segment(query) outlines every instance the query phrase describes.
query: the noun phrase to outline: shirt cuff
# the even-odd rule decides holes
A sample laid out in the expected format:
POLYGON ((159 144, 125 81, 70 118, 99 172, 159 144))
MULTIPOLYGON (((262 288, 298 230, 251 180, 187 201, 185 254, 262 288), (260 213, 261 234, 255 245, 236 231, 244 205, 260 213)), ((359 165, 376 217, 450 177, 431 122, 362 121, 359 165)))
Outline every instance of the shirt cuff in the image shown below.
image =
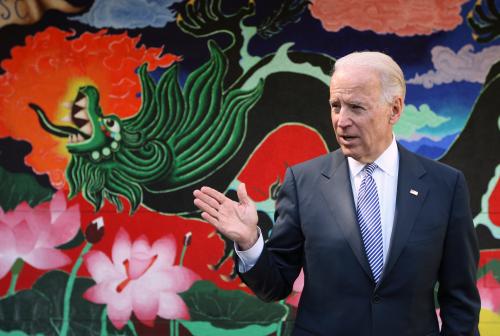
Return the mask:
POLYGON ((264 243, 261 232, 260 228, 258 228, 258 234, 259 236, 257 242, 250 248, 244 251, 240 250, 236 243, 234 243, 234 248, 240 262, 238 264, 238 269, 240 273, 244 273, 250 270, 257 262, 262 252, 264 247, 264 243))

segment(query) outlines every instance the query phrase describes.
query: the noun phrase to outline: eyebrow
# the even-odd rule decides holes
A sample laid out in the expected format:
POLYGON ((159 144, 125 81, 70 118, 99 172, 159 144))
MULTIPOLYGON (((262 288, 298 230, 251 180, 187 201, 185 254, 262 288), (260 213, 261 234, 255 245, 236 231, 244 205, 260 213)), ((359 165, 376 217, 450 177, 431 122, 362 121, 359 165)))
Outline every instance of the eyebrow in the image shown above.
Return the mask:
POLYGON ((351 102, 347 102, 347 104, 352 105, 365 105, 366 103, 362 101, 349 101, 351 102))
MULTIPOLYGON (((366 105, 367 103, 363 101, 357 100, 348 100, 344 102, 349 105, 366 105)), ((337 103, 341 100, 338 98, 333 98, 328 100, 330 105, 334 103, 337 103)))

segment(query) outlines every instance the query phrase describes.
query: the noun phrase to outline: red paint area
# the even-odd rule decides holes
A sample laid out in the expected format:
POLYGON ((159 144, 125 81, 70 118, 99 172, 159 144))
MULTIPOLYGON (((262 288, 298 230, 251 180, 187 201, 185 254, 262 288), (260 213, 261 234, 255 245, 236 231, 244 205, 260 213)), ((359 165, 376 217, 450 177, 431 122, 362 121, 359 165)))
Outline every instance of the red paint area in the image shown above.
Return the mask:
MULTIPOLYGON (((242 287, 239 278, 229 282, 223 280, 221 276, 226 276, 230 274, 234 265, 231 258, 225 262, 219 270, 215 271, 209 269, 208 265, 216 264, 223 254, 224 248, 224 243, 218 235, 214 235, 214 229, 209 223, 196 219, 187 219, 171 215, 167 216, 152 212, 141 206, 133 216, 128 215, 128 203, 123 199, 125 207, 122 213, 117 213, 114 207, 107 202, 99 212, 95 213, 92 207, 80 194, 68 202, 68 207, 79 203, 81 214, 82 231, 85 232, 88 225, 96 218, 102 216, 104 221, 104 235, 101 241, 95 244, 92 249, 102 251, 107 255, 111 255, 111 249, 117 232, 121 226, 129 233, 131 240, 136 240, 139 236, 144 235, 152 242, 168 234, 173 234, 177 243, 176 264, 179 262, 185 234, 192 231, 191 242, 187 250, 184 261, 184 265, 198 274, 202 279, 211 281, 224 289, 243 289, 249 291, 247 287, 242 287)), ((255 151, 248 161, 238 178, 241 182, 246 182, 250 196, 256 201, 260 201, 270 198, 269 189, 279 176, 282 183, 286 167, 303 161, 327 152, 327 148, 321 137, 316 131, 300 125, 285 125, 272 132, 255 151)), ((30 288, 37 278, 46 272, 25 265, 20 274, 16 290, 30 288)), ((10 281, 10 273, 0 281, 0 293, 6 293, 10 281)), ((73 261, 77 258, 83 246, 64 251, 73 261)), ((83 265, 78 274, 82 276, 89 276, 88 272, 83 265)), ((68 266, 61 269, 70 273, 74 261, 68 266)))
POLYGON ((496 226, 500 226, 500 180, 498 180, 492 193, 488 201, 489 207, 489 211, 488 213, 491 220, 496 226))
POLYGON ((319 133, 311 129, 304 126, 294 124, 282 126, 271 133, 268 136, 255 151, 238 177, 239 181, 246 183, 247 190, 251 198, 255 201, 259 202, 270 198, 270 188, 278 179, 282 184, 284 177, 286 168, 290 166, 313 158, 328 152, 328 148, 319 133))
MULTIPOLYGON (((179 264, 185 233, 192 232, 191 242, 184 257, 184 265, 198 274, 204 279, 212 281, 224 288, 238 288, 239 280, 230 283, 222 281, 219 275, 220 272, 228 274, 233 263, 229 263, 217 273, 210 270, 206 265, 215 263, 221 255, 223 248, 223 242, 215 237, 211 239, 207 238, 213 231, 212 225, 202 221, 182 218, 178 216, 167 216, 152 212, 142 207, 131 217, 128 213, 128 208, 121 213, 116 213, 115 208, 108 202, 99 213, 94 213, 92 206, 80 195, 68 202, 68 207, 79 203, 81 214, 82 231, 85 232, 86 227, 97 217, 103 217, 104 223, 104 235, 102 240, 93 245, 92 250, 99 250, 110 256, 115 237, 121 226, 129 234, 132 241, 143 235, 147 237, 149 241, 153 242, 166 235, 173 235, 177 244, 176 259, 175 264, 179 264)), ((25 264, 22 270, 16 287, 17 291, 31 287, 38 277, 47 272, 35 269, 25 264)), ((75 262, 84 244, 75 248, 63 251, 75 262)), ((0 281, 0 293, 5 293, 10 282, 10 273, 0 281)), ((83 264, 78 273, 79 276, 90 276, 83 264)), ((74 263, 60 269, 70 272, 74 264, 74 263)))
POLYGON ((480 259, 478 265, 478 269, 482 268, 482 267, 491 262, 495 260, 500 260, 500 249, 492 249, 488 250, 484 250, 480 251, 480 259))
POLYGON ((477 285, 481 298, 481 304, 482 308, 485 308, 495 312, 500 313, 500 283, 497 279, 499 270, 497 265, 500 258, 500 249, 493 249, 491 250, 486 250, 480 251, 480 255, 479 268, 483 274, 483 276, 477 280, 477 285), (486 267, 486 272, 484 275, 484 267, 486 267))
POLYGON ((26 38, 25 45, 16 47, 11 50, 11 58, 3 60, 0 64, 5 73, 0 76, 0 137, 10 136, 16 139, 25 140, 32 144, 33 150, 26 158, 26 163, 39 173, 47 173, 54 187, 61 189, 65 183, 64 172, 70 157, 65 147, 67 140, 53 136, 43 130, 39 123, 35 112, 28 107, 28 103, 35 103, 44 109, 50 121, 59 125, 70 125, 65 119, 69 114, 69 108, 63 106, 74 99, 79 85, 95 85, 100 93, 100 104, 105 115, 115 114, 121 117, 131 116, 139 110, 141 101, 137 96, 140 92, 140 83, 136 71, 139 66, 147 62, 149 71, 167 67, 181 58, 171 54, 163 54, 162 48, 147 48, 143 45, 138 47, 139 38, 130 38, 127 34, 109 35, 104 30, 97 33, 85 33, 76 38, 73 32, 67 32, 54 28, 49 28, 44 31, 26 38))

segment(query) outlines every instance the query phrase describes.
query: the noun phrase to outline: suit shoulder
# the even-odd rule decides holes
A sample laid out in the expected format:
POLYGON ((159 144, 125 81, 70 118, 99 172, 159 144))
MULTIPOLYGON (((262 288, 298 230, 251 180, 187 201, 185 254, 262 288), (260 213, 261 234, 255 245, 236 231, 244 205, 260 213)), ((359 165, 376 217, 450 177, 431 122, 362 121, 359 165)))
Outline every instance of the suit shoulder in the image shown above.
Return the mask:
POLYGON ((459 175, 463 175, 461 171, 453 167, 443 163, 436 160, 430 159, 415 153, 411 152, 403 147, 401 147, 400 155, 407 155, 412 157, 423 167, 427 174, 438 180, 444 180, 448 181, 453 184, 459 176, 459 175))
POLYGON ((291 166, 289 170, 292 170, 294 175, 299 175, 306 174, 312 172, 317 172, 324 167, 329 165, 334 159, 334 157, 338 155, 339 150, 327 153, 322 155, 305 161, 291 166))
POLYGON ((450 174, 454 176, 458 175, 456 174, 461 174, 460 170, 457 169, 451 166, 436 160, 430 159, 417 154, 414 154, 424 167, 431 171, 435 171, 439 173, 446 174, 450 174))

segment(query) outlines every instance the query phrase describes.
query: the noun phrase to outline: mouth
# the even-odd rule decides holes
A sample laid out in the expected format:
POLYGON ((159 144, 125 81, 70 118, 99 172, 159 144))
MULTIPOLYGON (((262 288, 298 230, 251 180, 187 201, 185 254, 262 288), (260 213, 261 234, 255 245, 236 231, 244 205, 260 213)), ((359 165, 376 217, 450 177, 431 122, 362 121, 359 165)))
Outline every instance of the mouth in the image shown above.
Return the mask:
POLYGON ((69 143, 79 143, 84 141, 88 139, 92 136, 93 130, 92 124, 89 117, 88 110, 88 99, 82 92, 78 92, 78 94, 72 106, 71 111, 71 120, 74 125, 78 128, 78 133, 69 135, 68 140, 69 143))
POLYGON ((357 136, 347 135, 339 135, 338 138, 342 143, 348 144, 352 142, 358 138, 357 136))

